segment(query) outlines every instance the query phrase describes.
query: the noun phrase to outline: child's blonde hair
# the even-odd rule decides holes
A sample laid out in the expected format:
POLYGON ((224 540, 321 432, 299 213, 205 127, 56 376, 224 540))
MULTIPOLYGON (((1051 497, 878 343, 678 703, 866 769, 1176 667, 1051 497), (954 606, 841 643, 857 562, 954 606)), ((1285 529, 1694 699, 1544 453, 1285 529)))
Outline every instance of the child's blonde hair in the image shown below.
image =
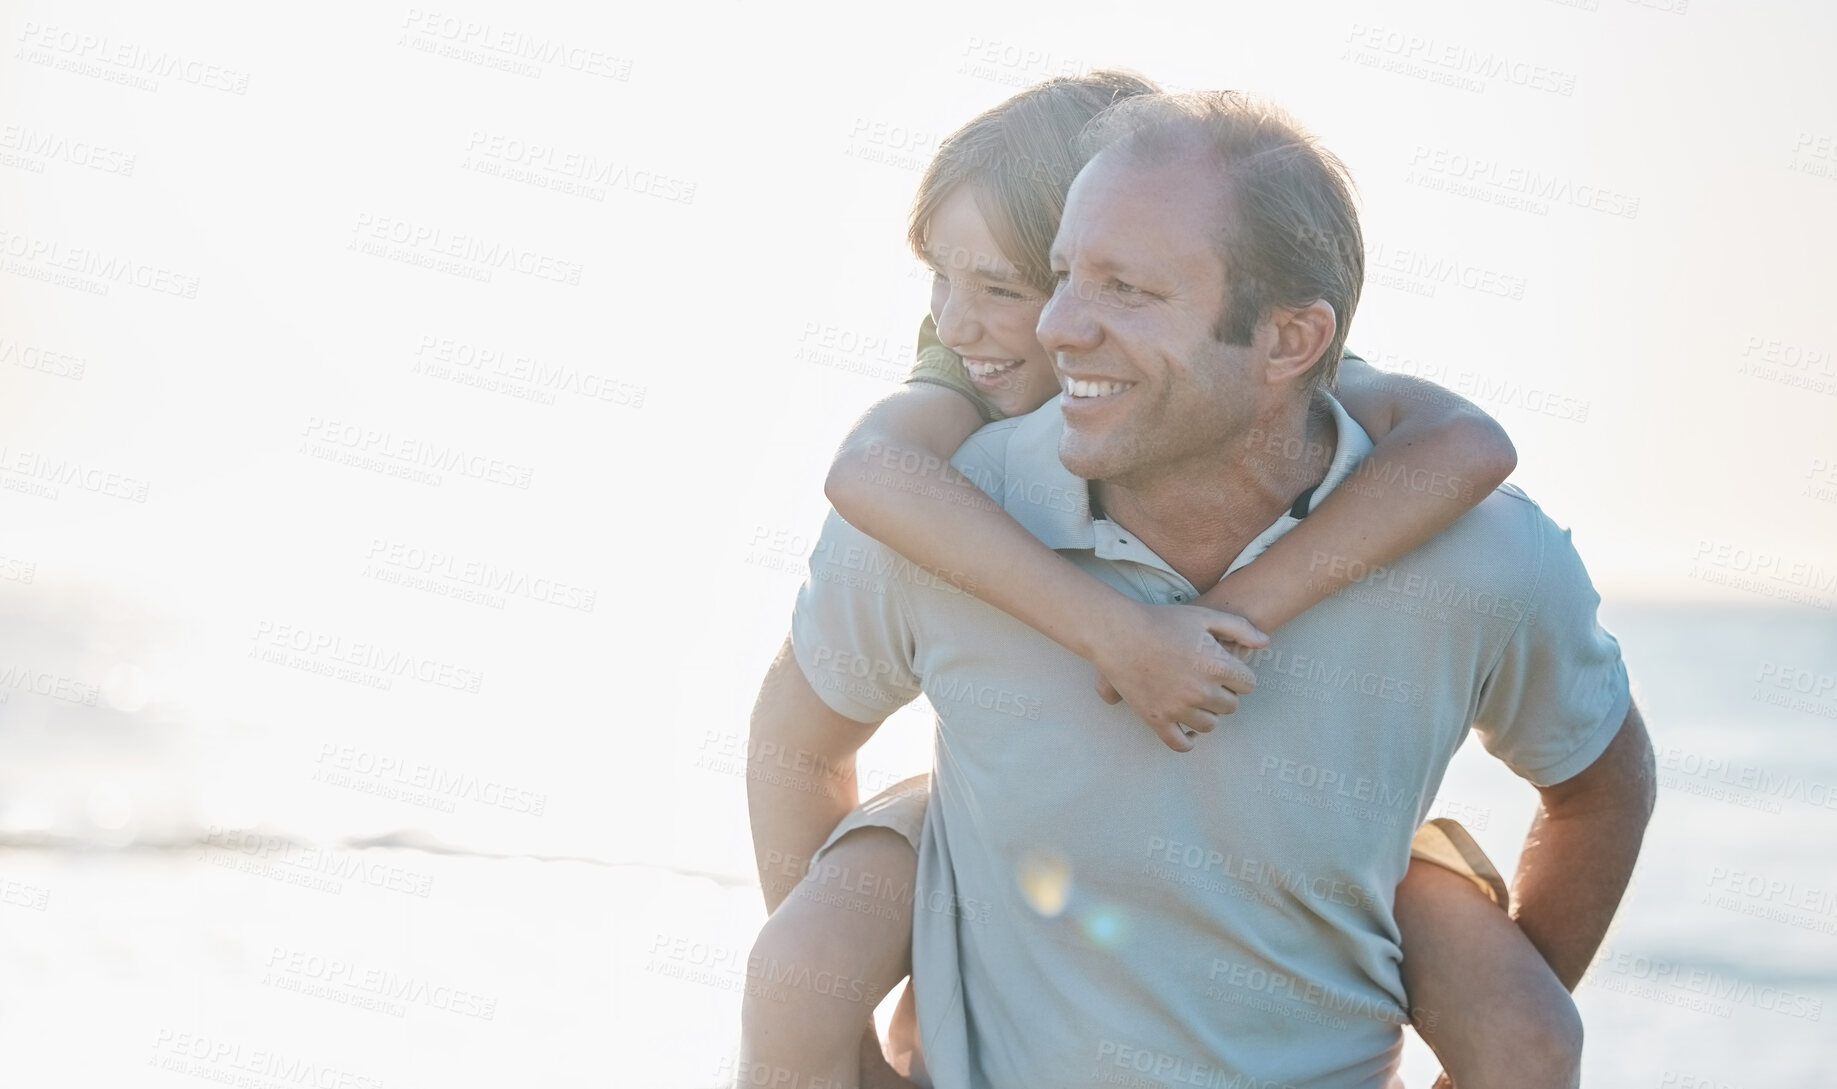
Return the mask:
POLYGON ((1115 103, 1131 96, 1157 93, 1160 88, 1144 77, 1121 70, 1098 70, 1083 76, 1053 78, 1026 90, 982 113, 944 140, 922 177, 909 220, 908 243, 921 260, 925 259, 930 219, 959 186, 970 184, 980 210, 997 244, 1027 282, 1048 293, 1055 282, 1047 259, 1072 180, 1085 161, 1077 149, 1077 135, 1089 120, 1115 103))

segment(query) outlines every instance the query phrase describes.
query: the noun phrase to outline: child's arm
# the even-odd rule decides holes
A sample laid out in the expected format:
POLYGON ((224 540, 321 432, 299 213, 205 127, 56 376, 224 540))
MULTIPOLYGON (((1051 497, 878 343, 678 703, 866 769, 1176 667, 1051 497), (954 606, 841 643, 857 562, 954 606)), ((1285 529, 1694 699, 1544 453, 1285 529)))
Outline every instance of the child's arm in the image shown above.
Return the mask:
POLYGON ((1490 494, 1516 467, 1516 451, 1502 427, 1478 407, 1435 384, 1413 377, 1383 373, 1353 355, 1343 358, 1335 395, 1374 441, 1374 449, 1351 478, 1328 495, 1314 511, 1249 564, 1230 574, 1195 603, 1244 616, 1265 632, 1275 630, 1375 567, 1386 566, 1429 541, 1490 494))
POLYGON ((826 481, 826 494, 839 513, 854 526, 957 585, 1009 613, 1096 665, 1101 675, 1115 680, 1132 707, 1170 748, 1187 752, 1193 746, 1179 724, 1207 733, 1255 683, 1249 668, 1226 652, 1220 641, 1260 647, 1266 638, 1241 618, 1190 606, 1150 606, 1127 597, 1054 553, 1019 525, 983 491, 948 466, 951 455, 983 421, 967 397, 940 386, 915 382, 884 398, 862 417, 842 446, 826 481))

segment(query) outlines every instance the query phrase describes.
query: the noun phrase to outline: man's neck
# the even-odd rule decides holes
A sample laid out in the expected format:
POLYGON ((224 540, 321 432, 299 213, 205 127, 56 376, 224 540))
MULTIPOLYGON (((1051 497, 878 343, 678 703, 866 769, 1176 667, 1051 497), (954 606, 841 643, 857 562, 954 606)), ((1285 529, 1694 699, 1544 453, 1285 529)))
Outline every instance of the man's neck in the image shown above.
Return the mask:
POLYGON ((1202 593, 1217 582, 1244 548, 1292 507, 1299 495, 1322 482, 1336 447, 1336 427, 1323 402, 1315 398, 1309 404, 1290 406, 1252 423, 1241 438, 1222 444, 1205 455, 1168 468, 1151 477, 1092 482, 1092 496, 1105 516, 1132 533, 1202 593))

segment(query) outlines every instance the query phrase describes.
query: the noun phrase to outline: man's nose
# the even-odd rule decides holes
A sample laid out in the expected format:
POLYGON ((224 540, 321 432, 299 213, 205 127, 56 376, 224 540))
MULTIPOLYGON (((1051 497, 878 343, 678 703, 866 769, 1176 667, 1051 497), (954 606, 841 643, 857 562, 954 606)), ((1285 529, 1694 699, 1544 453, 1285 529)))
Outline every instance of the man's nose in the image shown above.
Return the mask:
POLYGON ((1084 351, 1094 347, 1100 335, 1090 303, 1069 279, 1060 283, 1042 311, 1036 330, 1040 343, 1051 353, 1084 351))

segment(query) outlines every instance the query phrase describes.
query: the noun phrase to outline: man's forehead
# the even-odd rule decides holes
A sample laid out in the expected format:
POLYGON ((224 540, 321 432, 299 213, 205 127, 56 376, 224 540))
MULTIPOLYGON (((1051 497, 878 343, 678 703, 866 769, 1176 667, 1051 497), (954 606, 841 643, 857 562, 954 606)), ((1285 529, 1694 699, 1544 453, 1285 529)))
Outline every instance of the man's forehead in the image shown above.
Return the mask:
POLYGON ((1158 246, 1181 238, 1208 248, 1225 198, 1225 180, 1214 161, 1195 153, 1145 159, 1123 149, 1107 149, 1091 160, 1074 180, 1053 246, 1055 254, 1086 245, 1154 241, 1158 246))

